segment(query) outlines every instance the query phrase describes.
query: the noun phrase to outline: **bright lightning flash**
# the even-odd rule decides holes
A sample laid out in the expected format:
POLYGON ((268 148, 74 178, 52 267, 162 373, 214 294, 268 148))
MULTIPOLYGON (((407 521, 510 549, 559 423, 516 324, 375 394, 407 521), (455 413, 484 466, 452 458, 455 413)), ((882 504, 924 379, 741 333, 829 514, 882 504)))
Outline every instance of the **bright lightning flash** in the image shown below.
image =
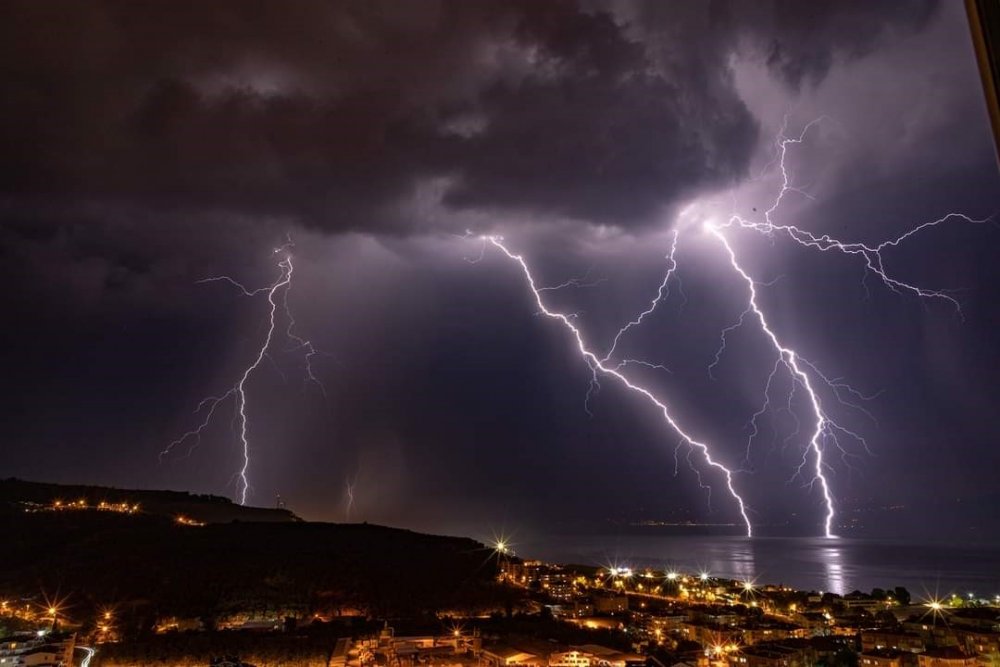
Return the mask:
POLYGON ((731 264, 733 268, 747 284, 749 292, 749 307, 758 319, 762 329, 779 354, 782 362, 808 395, 816 418, 816 423, 809 442, 809 448, 814 456, 814 480, 819 483, 824 500, 826 511, 824 522, 824 529, 826 537, 833 537, 832 524, 835 514, 830 488, 824 470, 823 450, 821 441, 825 433, 829 432, 832 423, 824 413, 809 376, 802 369, 795 351, 782 345, 768 323, 758 304, 758 297, 755 283, 737 262, 736 255, 728 241, 718 228, 709 227, 709 231, 720 241, 725 248, 731 264))
POLYGON ((216 276, 199 281, 199 283, 220 282, 228 283, 240 290, 244 296, 251 297, 266 293, 269 306, 268 325, 264 338, 252 362, 245 367, 235 384, 222 394, 205 398, 197 406, 195 415, 205 411, 206 416, 198 426, 188 431, 172 442, 160 453, 160 461, 175 448, 186 441, 193 441, 189 453, 197 446, 204 431, 209 425, 219 405, 232 398, 235 402, 235 416, 237 436, 242 450, 242 463, 235 476, 238 481, 238 497, 241 505, 245 505, 250 491, 249 472, 251 461, 251 451, 248 434, 247 398, 246 389, 247 382, 266 358, 270 358, 270 353, 278 320, 279 297, 287 324, 284 335, 297 346, 292 350, 303 352, 303 363, 307 380, 317 385, 325 393, 323 386, 314 374, 311 362, 317 352, 312 343, 294 333, 295 322, 288 305, 287 296, 291 288, 294 269, 291 250, 294 245, 289 237, 288 242, 274 250, 274 254, 281 257, 277 263, 279 275, 269 286, 251 290, 229 276, 216 276))
POLYGON ((825 508, 824 535, 832 538, 835 509, 831 487, 826 475, 827 464, 824 460, 824 445, 830 442, 846 455, 838 439, 838 433, 854 439, 867 450, 868 446, 863 437, 832 420, 824 409, 816 387, 817 383, 825 385, 840 403, 857 408, 855 404, 841 398, 840 390, 846 390, 856 397, 867 398, 852 388, 821 373, 814 364, 803 358, 792 348, 782 343, 770 324, 759 302, 757 283, 739 263, 735 249, 723 232, 729 229, 738 228, 768 235, 782 234, 799 245, 824 252, 833 251, 863 258, 866 274, 873 274, 889 289, 897 293, 909 293, 918 297, 945 300, 961 313, 959 302, 945 290, 924 288, 890 275, 885 266, 883 251, 896 247, 914 234, 953 219, 974 223, 986 222, 958 213, 950 213, 936 220, 918 225, 897 237, 874 246, 860 243, 846 243, 825 235, 817 236, 794 225, 776 224, 773 217, 788 193, 808 194, 793 184, 786 164, 789 148, 803 143, 808 132, 824 118, 808 123, 797 137, 785 138, 785 122, 776 142, 778 167, 781 177, 780 189, 770 207, 764 212, 763 221, 752 221, 734 213, 724 225, 706 221, 704 229, 720 242, 731 267, 747 286, 748 294, 747 306, 737 323, 723 332, 722 346, 716 356, 715 364, 725 346, 725 335, 744 323, 745 316, 753 314, 777 355, 776 365, 767 379, 763 406, 751 418, 751 441, 757 432, 757 418, 768 409, 771 383, 780 364, 791 374, 794 385, 804 390, 808 398, 814 420, 804 457, 795 474, 801 474, 808 463, 806 455, 811 455, 812 473, 809 486, 819 484, 825 508))
MULTIPOLYGON (((775 162, 782 178, 779 192, 761 220, 755 221, 734 214, 724 224, 709 220, 703 224, 704 230, 718 241, 731 268, 747 289, 746 307, 735 324, 723 330, 720 347, 709 371, 717 365, 725 348, 727 335, 742 326, 748 318, 756 320, 776 355, 775 364, 767 380, 763 406, 750 418, 751 434, 747 444, 748 458, 750 445, 757 432, 757 418, 769 409, 772 380, 783 367, 793 381, 788 400, 790 406, 796 387, 805 392, 812 412, 812 427, 796 477, 809 467, 811 471, 807 486, 820 486, 825 510, 823 525, 826 537, 832 537, 835 512, 834 494, 827 476, 829 465, 824 458, 824 449, 829 443, 838 448, 844 458, 848 455, 838 440, 838 435, 851 437, 868 450, 864 437, 832 420, 824 409, 818 387, 826 387, 840 404, 867 411, 841 396, 844 391, 859 399, 869 399, 839 380, 827 377, 813 364, 781 340, 769 321, 760 303, 758 288, 767 284, 756 282, 740 263, 737 252, 725 233, 734 229, 747 230, 769 236, 782 235, 805 248, 861 257, 867 275, 874 275, 891 291, 902 294, 908 293, 923 299, 938 299, 948 302, 961 314, 958 301, 946 290, 925 288, 893 276, 886 268, 883 252, 898 246, 913 235, 951 220, 980 224, 989 220, 976 220, 959 213, 950 213, 938 219, 921 224, 893 239, 874 245, 844 242, 827 235, 815 235, 794 225, 776 223, 773 217, 788 193, 808 194, 792 184, 786 162, 789 149, 804 142, 807 134, 822 118, 807 124, 798 137, 786 138, 784 125, 775 144, 777 151, 775 162)), ((656 295, 647 308, 618 331, 605 355, 597 355, 587 344, 572 315, 554 311, 546 306, 541 294, 547 289, 538 286, 524 257, 508 249, 502 236, 490 235, 481 237, 519 266, 541 314, 560 323, 575 340, 577 350, 592 372, 591 386, 587 393, 587 402, 597 386, 599 376, 611 377, 629 391, 640 396, 660 412, 666 424, 678 434, 690 452, 697 452, 708 466, 721 473, 727 490, 737 505, 749 537, 753 532, 747 506, 733 484, 735 472, 714 457, 709 446, 682 428, 664 400, 658 397, 648 388, 625 375, 623 369, 631 364, 665 368, 634 359, 612 360, 622 338, 630 329, 641 324, 669 294, 668 285, 677 268, 678 230, 674 230, 668 256, 668 269, 656 295)))
POLYGON ((746 527, 748 536, 752 535, 752 526, 744 501, 735 489, 731 470, 713 458, 708 445, 688 434, 679 424, 666 404, 648 389, 631 381, 618 367, 607 365, 606 361, 588 348, 579 329, 573 322, 570 315, 550 310, 546 305, 534 278, 523 256, 514 253, 505 246, 503 237, 490 235, 483 238, 488 242, 500 250, 504 255, 518 264, 527 282, 539 310, 543 315, 560 323, 567 329, 575 340, 578 351, 590 368, 594 375, 600 374, 614 379, 628 390, 642 397, 659 411, 666 423, 681 436, 682 440, 691 449, 700 453, 705 463, 721 473, 725 480, 725 484, 730 494, 736 502, 746 527))

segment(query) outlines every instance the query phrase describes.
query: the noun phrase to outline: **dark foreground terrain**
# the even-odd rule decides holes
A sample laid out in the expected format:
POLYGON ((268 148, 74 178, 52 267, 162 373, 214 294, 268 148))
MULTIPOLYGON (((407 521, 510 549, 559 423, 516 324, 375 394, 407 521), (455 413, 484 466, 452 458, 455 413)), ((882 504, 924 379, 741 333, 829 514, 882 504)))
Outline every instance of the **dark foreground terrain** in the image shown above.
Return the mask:
POLYGON ((25 599, 60 598, 67 618, 92 618, 96 610, 114 606, 118 628, 124 636, 139 637, 167 618, 197 619, 205 629, 240 616, 276 618, 357 615, 382 618, 414 617, 442 611, 474 612, 504 605, 506 593, 495 584, 497 563, 490 549, 470 539, 434 536, 366 524, 330 524, 299 521, 288 512, 243 509, 222 499, 169 492, 146 492, 36 484, 9 480, 0 483, 0 529, 6 538, 0 566, 0 592, 25 599), (141 509, 133 514, 93 509, 100 502, 140 502, 141 509), (54 509, 53 501, 87 500, 87 509, 54 509), (184 515, 207 523, 200 525, 179 524, 174 511, 183 509, 184 515), (259 511, 269 513, 265 521, 255 521, 259 511), (229 522, 209 522, 214 517, 229 517, 229 522))

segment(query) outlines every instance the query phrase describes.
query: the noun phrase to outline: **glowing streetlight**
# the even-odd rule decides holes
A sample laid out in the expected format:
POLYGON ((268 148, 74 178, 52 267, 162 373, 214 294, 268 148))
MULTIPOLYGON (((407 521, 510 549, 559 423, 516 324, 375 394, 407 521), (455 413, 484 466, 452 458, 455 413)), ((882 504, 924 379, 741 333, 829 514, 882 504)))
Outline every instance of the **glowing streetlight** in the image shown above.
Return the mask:
POLYGON ((944 601, 937 599, 930 599, 923 605, 929 610, 923 614, 924 616, 931 615, 935 622, 938 617, 943 618, 947 609, 944 601))
POLYGON ((494 532, 490 547, 494 553, 500 556, 516 556, 512 543, 507 535, 502 532, 498 534, 495 530, 494 532))

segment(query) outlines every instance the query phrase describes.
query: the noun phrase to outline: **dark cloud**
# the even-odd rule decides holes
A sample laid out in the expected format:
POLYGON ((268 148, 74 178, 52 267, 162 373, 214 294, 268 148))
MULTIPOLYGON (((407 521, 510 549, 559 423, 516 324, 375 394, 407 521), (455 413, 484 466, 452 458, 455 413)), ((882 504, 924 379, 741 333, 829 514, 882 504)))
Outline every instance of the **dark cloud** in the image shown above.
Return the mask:
POLYGON ((464 73, 477 67, 469 58, 487 34, 488 11, 466 11, 461 3, 426 6, 426 11, 394 10, 372 4, 304 3, 289 11, 269 3, 222 3, 207 10, 199 3, 107 3, 83 6, 73 2, 43 7, 30 2, 9 6, 1 57, 7 66, 2 86, 6 100, 0 144, 5 193, 138 201, 161 207, 222 209, 260 215, 281 213, 340 229, 374 227, 380 205, 401 195, 426 168, 418 158, 433 138, 428 112, 463 86, 464 73))
POLYGON ((754 34, 767 66, 794 88, 807 84, 816 85, 824 78, 837 60, 847 61, 865 56, 893 37, 911 31, 923 29, 937 10, 938 0, 910 0, 895 3, 825 0, 805 3, 792 0, 776 0, 756 8, 747 3, 736 3, 732 24, 747 26, 754 34))
POLYGON ((399 208, 423 181, 440 176, 451 180, 444 202, 452 206, 516 209, 626 227, 646 222, 658 211, 698 191, 730 184, 744 175, 757 138, 756 123, 734 91, 726 58, 746 39, 792 84, 819 80, 839 52, 851 57, 871 49, 890 29, 918 27, 928 5, 855 3, 845 11, 837 3, 778 3, 748 12, 743 3, 690 7, 656 2, 636 15, 637 26, 607 12, 584 10, 571 2, 533 3, 298 3, 292 9, 268 3, 110 2, 88 3, 8 3, 0 35, 5 106, 0 114, 0 175, 7 197, 31 195, 66 201, 102 199, 189 211, 203 209, 295 218, 329 230, 409 231, 415 221, 399 208), (663 23, 686 32, 683 42, 659 29, 663 23), (663 65, 665 51, 679 67, 663 65))
POLYGON ((792 0, 770 0, 752 3, 735 0, 712 0, 708 2, 668 3, 638 0, 620 4, 620 13, 633 21, 633 27, 658 53, 663 63, 674 70, 701 66, 708 61, 721 68, 733 53, 759 59, 792 89, 820 83, 834 64, 848 62, 871 53, 884 44, 912 32, 924 29, 939 7, 938 0, 908 0, 893 3, 826 0, 799 2, 792 0))
MULTIPOLYGON (((733 94, 690 102, 684 81, 672 81, 654 69, 641 44, 629 40, 609 14, 570 14, 574 21, 545 4, 546 11, 519 31, 521 38, 542 47, 535 71, 514 84, 500 84, 487 89, 479 99, 486 124, 482 132, 461 141, 459 182, 445 199, 450 205, 511 207, 625 227, 648 221, 658 209, 698 190, 732 183, 744 173, 756 141, 756 125, 743 103, 733 94), (705 107, 713 108, 708 117, 700 113, 705 107)), ((689 75, 699 79, 723 77, 725 72, 703 67, 689 75)), ((704 85, 697 93, 713 88, 704 85)))

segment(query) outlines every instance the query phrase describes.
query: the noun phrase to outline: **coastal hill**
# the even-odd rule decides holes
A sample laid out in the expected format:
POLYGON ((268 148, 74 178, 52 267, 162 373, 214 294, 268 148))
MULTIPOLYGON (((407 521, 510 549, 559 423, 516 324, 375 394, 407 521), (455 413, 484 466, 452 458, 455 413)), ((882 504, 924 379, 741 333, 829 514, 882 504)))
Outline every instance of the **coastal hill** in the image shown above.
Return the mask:
POLYGON ((223 499, 172 492, 122 490, 9 481, 0 482, 0 527, 5 537, 3 566, 0 570, 0 593, 38 600, 50 595, 65 598, 68 617, 87 617, 107 605, 115 606, 129 635, 149 632, 155 623, 168 616, 199 619, 206 627, 236 617, 332 618, 343 614, 384 617, 407 616, 454 610, 470 612, 502 606, 509 592, 496 584, 497 560, 492 550, 470 539, 438 536, 367 524, 335 524, 300 521, 287 511, 242 509, 223 499), (139 511, 118 510, 139 504, 139 511))
POLYGON ((107 505, 138 504, 140 512, 147 515, 173 517, 181 515, 203 523, 226 523, 234 521, 273 522, 301 521, 289 510, 241 506, 224 497, 205 494, 201 495, 178 491, 154 490, 134 490, 106 487, 33 482, 10 478, 0 481, 0 503, 32 503, 49 507, 56 503, 67 504, 83 501, 86 506, 96 507, 103 503, 107 505))

